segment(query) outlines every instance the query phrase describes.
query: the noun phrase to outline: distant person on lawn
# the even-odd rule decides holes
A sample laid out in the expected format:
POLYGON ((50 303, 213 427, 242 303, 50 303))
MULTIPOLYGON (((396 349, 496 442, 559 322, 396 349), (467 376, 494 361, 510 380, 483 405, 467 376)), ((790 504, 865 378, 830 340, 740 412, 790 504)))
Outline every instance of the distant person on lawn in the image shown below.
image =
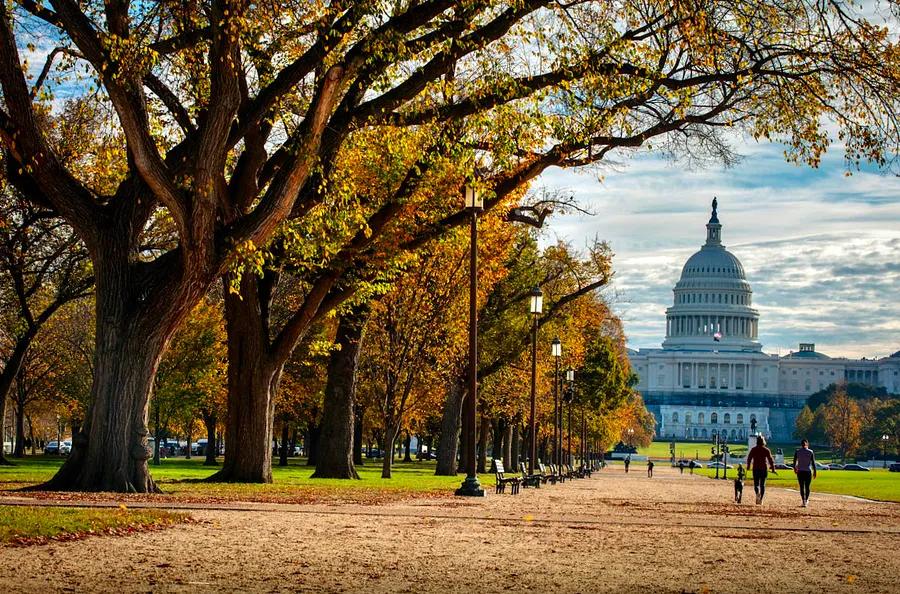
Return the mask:
POLYGON ((653 474, 654 463, 648 458, 647 469, 648 478, 652 478, 653 474))
POLYGON ((793 470, 797 476, 802 502, 801 507, 808 507, 808 501, 810 494, 811 480, 817 476, 814 453, 809 447, 809 443, 807 439, 802 439, 800 448, 794 452, 793 470))
POLYGON ((757 438, 757 445, 750 450, 746 461, 747 467, 751 469, 754 482, 754 489, 756 493, 756 505, 762 504, 765 494, 765 485, 769 468, 773 474, 777 474, 774 467, 774 460, 770 451, 766 446, 765 438, 760 434, 757 438))
POLYGON ((625 458, 624 462, 625 472, 628 473, 629 471, 630 462, 631 462, 630 454, 625 458))

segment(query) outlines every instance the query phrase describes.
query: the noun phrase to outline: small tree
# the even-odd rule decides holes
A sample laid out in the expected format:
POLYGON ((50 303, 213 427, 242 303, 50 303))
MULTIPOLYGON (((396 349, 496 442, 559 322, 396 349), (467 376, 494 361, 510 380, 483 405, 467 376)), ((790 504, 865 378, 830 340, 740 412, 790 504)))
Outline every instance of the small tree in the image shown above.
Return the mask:
POLYGON ((808 439, 815 423, 815 417, 809 405, 806 405, 801 411, 796 420, 793 435, 796 439, 808 439))
POLYGON ((857 402, 849 397, 844 386, 840 385, 824 408, 825 431, 832 444, 840 453, 842 461, 850 454, 854 453, 860 445, 860 440, 862 424, 862 417, 861 410, 857 402))

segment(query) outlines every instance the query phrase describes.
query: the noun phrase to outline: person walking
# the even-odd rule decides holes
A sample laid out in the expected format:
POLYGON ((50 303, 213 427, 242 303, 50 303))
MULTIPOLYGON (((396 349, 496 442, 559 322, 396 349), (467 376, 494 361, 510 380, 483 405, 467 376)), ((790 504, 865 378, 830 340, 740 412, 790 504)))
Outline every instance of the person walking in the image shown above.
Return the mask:
POLYGON ((807 439, 803 439, 799 448, 794 452, 793 468, 798 480, 802 502, 801 507, 808 507, 808 503, 812 479, 817 476, 814 453, 809 447, 809 443, 807 439))
POLYGON ((630 454, 629 454, 624 461, 625 472, 628 473, 629 471, 630 462, 631 462, 630 454))
POLYGON ((652 478, 654 465, 653 461, 648 458, 647 469, 648 478, 652 478))
POLYGON ((760 434, 757 438, 757 445, 750 450, 746 462, 747 468, 751 469, 754 483, 754 490, 756 493, 756 504, 761 505, 765 496, 765 485, 769 468, 773 474, 777 474, 774 467, 774 460, 770 451, 766 446, 765 438, 760 434))

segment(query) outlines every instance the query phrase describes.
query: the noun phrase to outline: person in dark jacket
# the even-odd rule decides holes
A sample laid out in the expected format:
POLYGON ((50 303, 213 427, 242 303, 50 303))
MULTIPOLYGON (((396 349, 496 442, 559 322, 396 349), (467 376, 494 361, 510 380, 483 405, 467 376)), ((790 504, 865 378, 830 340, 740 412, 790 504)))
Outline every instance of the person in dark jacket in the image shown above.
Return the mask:
POLYGON ((808 507, 808 501, 810 494, 811 480, 817 476, 814 453, 809 447, 809 443, 807 439, 801 440, 801 447, 794 452, 793 469, 797 477, 802 501, 801 507, 808 507))
POLYGON ((757 438, 757 445, 750 450, 746 462, 747 467, 751 469, 754 482, 754 489, 756 493, 756 505, 762 504, 765 496, 765 485, 769 468, 773 474, 777 474, 774 467, 774 460, 770 451, 766 446, 765 438, 760 434, 757 438))

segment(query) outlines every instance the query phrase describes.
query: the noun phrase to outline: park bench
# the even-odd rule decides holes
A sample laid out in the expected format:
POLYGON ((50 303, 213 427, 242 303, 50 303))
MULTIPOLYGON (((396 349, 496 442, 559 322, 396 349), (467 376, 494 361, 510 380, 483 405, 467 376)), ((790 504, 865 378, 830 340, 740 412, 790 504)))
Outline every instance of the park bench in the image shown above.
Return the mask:
POLYGON ((541 482, 545 484, 549 482, 554 485, 558 480, 557 476, 550 471, 544 466, 542 462, 538 463, 541 478, 541 482))
POLYGON ((567 477, 563 474, 558 466, 551 464, 549 467, 552 474, 556 476, 558 481, 559 482, 564 483, 567 477))
POLYGON ((541 476, 534 474, 528 474, 526 466, 524 462, 520 462, 521 479, 521 483, 523 487, 533 486, 539 488, 541 483, 541 476))
POLYGON ((590 465, 586 465, 582 464, 580 471, 583 477, 590 478, 592 474, 592 469, 590 465))
POLYGON ((518 477, 508 477, 504 476, 505 472, 504 466, 502 460, 494 460, 496 480, 496 494, 504 493, 506 485, 510 485, 510 493, 514 495, 518 494, 520 485, 522 479, 518 477))
POLYGON ((563 467, 566 474, 568 478, 583 478, 583 476, 580 476, 569 464, 565 464, 563 467))

